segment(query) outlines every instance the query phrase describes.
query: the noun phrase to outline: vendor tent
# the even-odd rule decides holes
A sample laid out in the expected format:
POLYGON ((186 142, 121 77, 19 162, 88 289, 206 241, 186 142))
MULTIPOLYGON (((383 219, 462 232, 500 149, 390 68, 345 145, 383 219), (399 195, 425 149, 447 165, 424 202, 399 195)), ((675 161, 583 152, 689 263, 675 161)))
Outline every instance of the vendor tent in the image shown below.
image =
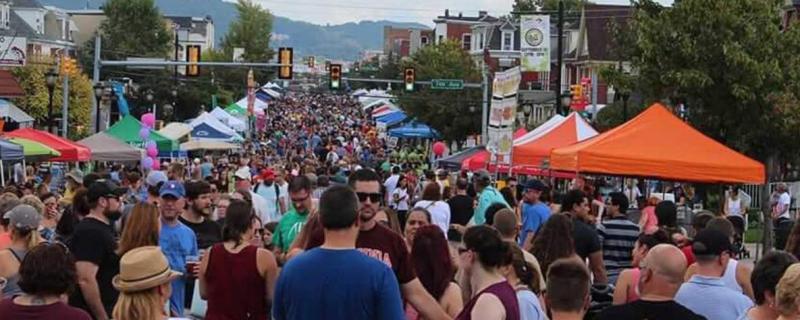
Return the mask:
POLYGON ((9 141, 15 144, 22 146, 23 152, 24 157, 29 158, 44 158, 57 157, 61 155, 58 151, 43 144, 35 141, 23 138, 10 138, 9 141))
POLYGON ((209 113, 215 117, 219 120, 224 124, 233 129, 240 132, 243 132, 247 130, 247 123, 240 119, 232 115, 221 108, 220 107, 216 107, 209 113))
POLYGON ((526 135, 514 142, 512 154, 512 164, 516 167, 542 167, 543 161, 549 157, 552 149, 568 146, 595 136, 599 133, 582 117, 577 113, 574 112, 565 118, 561 119, 548 128, 540 130, 531 135, 526 135))
POLYGON ((384 104, 374 109, 371 114, 372 118, 376 118, 392 113, 400 111, 396 106, 389 104, 384 104))
POLYGON ((631 120, 613 129, 586 141, 553 150, 550 159, 550 167, 554 169, 575 172, 630 176, 649 177, 670 180, 734 183, 755 183, 760 184, 765 182, 765 170, 764 165, 741 154, 704 135, 672 114, 668 109, 660 104, 655 104, 631 120))
MULTIPOLYGON (((260 99, 256 98, 254 102, 254 109, 260 110, 261 109, 266 109, 268 106, 267 102, 264 101, 260 99)), ((245 97, 236 102, 236 106, 237 105, 245 110, 247 110, 248 104, 247 97, 245 97)))
POLYGON ((402 126, 391 129, 388 131, 388 135, 392 137, 405 138, 417 138, 432 139, 437 138, 441 135, 434 129, 425 124, 415 121, 411 121, 402 126))
POLYGON ((4 99, 0 99, 0 117, 7 118, 12 121, 19 123, 20 127, 32 127, 35 119, 17 107, 16 105, 9 101, 4 99))
POLYGON ((188 139, 188 135, 191 133, 192 129, 188 124, 177 122, 173 122, 168 124, 164 127, 158 131, 158 133, 169 139, 176 141, 180 141, 184 139, 188 139))
POLYGON ((79 141, 82 144, 88 147, 92 150, 92 160, 97 161, 123 161, 132 162, 141 160, 144 154, 143 150, 120 141, 104 132, 101 132, 79 141))
POLYGON ((377 118, 374 120, 377 122, 385 123, 387 127, 389 127, 397 124, 407 119, 408 118, 406 114, 404 112, 400 111, 395 111, 397 112, 390 113, 377 118))
MULTIPOLYGON (((481 146, 481 149, 477 151, 462 159, 460 168, 474 171, 477 170, 489 167, 493 167, 493 165, 490 166, 486 164, 492 161, 490 152, 486 150, 484 146, 481 146)), ((527 132, 523 127, 513 133, 512 137, 516 143, 517 141, 527 134, 527 132)), ((501 165, 501 170, 505 167, 504 171, 508 171, 507 166, 502 166, 501 165)), ((558 116, 559 117, 563 118, 564 117, 558 116)))
POLYGON ((211 151, 216 150, 232 150, 239 149, 240 145, 227 142, 219 141, 211 141, 194 140, 187 142, 180 145, 181 151, 207 150, 211 151))
POLYGON ((221 141, 226 141, 230 142, 235 141, 242 141, 244 140, 236 131, 222 123, 215 117, 209 113, 203 112, 201 115, 191 121, 189 125, 192 129, 191 135, 192 139, 214 140, 221 141))
POLYGON ((480 152, 485 151, 485 146, 474 146, 476 147, 469 148, 445 158, 438 160, 437 165, 446 169, 453 170, 461 170, 463 161, 480 152))
POLYGON ((246 106, 242 107, 235 103, 228 105, 224 110, 233 116, 242 118, 247 117, 247 111, 246 106))
POLYGON ((8 140, 0 139, 0 159, 7 161, 22 160, 24 157, 24 153, 23 146, 14 143, 8 140))
MULTIPOLYGON (((139 135, 139 132, 142 126, 141 122, 132 116, 131 115, 127 115, 115 123, 108 129, 105 132, 118 140, 136 147, 141 147, 144 143, 139 135)), ((162 135, 153 129, 150 134, 149 139, 156 142, 158 150, 167 152, 175 150, 178 148, 177 143, 173 140, 162 135)))
POLYGON ((57 136, 44 131, 37 130, 30 128, 23 128, 14 131, 5 133, 6 137, 13 138, 23 138, 41 143, 49 147, 58 151, 61 155, 58 157, 50 159, 52 161, 59 162, 88 161, 91 157, 91 153, 90 149, 82 145, 66 139, 57 136))

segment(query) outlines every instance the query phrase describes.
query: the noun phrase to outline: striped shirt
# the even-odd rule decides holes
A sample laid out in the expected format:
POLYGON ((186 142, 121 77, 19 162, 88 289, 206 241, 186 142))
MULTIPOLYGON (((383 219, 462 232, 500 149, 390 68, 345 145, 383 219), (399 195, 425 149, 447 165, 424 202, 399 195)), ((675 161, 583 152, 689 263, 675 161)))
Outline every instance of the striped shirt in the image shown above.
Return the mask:
POLYGON ((632 251, 640 233, 639 226, 623 216, 610 218, 602 223, 598 228, 598 234, 602 243, 604 264, 608 274, 609 278, 615 278, 623 269, 631 267, 632 255, 632 251))

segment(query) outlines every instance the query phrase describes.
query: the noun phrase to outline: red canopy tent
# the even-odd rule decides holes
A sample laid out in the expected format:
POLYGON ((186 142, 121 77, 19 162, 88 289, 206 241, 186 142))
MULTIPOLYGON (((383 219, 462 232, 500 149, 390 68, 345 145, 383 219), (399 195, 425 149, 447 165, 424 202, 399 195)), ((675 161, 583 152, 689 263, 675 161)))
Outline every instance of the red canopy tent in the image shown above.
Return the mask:
MULTIPOLYGON (((490 160, 491 154, 484 149, 484 150, 477 152, 473 155, 468 158, 464 159, 462 163, 462 169, 465 169, 473 171, 485 168, 487 164, 490 160)), ((513 134, 513 139, 515 140, 523 136, 529 132, 524 128, 518 128, 513 134)))
POLYGON ((706 136, 681 120, 660 104, 655 104, 631 120, 613 129, 586 141, 553 150, 550 159, 550 168, 574 172, 630 176, 650 177, 671 180, 723 183, 754 183, 761 184, 765 182, 765 170, 763 164, 747 157, 706 136))
POLYGON ((23 138, 41 143, 61 153, 61 157, 51 158, 50 161, 59 162, 90 161, 91 153, 90 149, 82 145, 46 132, 30 128, 23 128, 14 131, 5 133, 5 137, 16 138, 23 138))

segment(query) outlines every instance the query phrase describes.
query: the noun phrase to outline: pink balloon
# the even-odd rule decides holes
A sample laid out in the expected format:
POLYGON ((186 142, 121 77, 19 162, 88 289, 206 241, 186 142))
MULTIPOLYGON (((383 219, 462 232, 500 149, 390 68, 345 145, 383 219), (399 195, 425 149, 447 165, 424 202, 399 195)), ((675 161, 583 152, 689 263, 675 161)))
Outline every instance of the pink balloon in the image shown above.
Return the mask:
POLYGON ((440 156, 443 155, 446 149, 446 145, 442 142, 441 141, 434 143, 432 147, 433 151, 433 152, 436 156, 440 156))
POLYGON ((149 128, 154 128, 155 122, 155 115, 152 113, 147 113, 142 115, 141 120, 142 123, 149 128))
POLYGON ((153 170, 160 170, 161 165, 157 158, 154 158, 154 160, 152 166, 151 166, 153 170))
POLYGON ((148 146, 147 150, 146 148, 147 154, 148 156, 152 158, 156 157, 158 154, 158 150, 157 148, 152 146, 148 146))

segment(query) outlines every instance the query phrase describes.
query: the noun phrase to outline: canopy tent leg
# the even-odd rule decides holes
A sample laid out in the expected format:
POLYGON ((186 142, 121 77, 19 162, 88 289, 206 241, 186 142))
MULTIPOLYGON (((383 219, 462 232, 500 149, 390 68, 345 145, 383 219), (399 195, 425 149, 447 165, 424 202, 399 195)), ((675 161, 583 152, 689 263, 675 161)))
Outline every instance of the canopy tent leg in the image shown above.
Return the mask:
POLYGON ((5 178, 5 174, 4 161, 0 160, 0 181, 4 187, 6 185, 5 178))

